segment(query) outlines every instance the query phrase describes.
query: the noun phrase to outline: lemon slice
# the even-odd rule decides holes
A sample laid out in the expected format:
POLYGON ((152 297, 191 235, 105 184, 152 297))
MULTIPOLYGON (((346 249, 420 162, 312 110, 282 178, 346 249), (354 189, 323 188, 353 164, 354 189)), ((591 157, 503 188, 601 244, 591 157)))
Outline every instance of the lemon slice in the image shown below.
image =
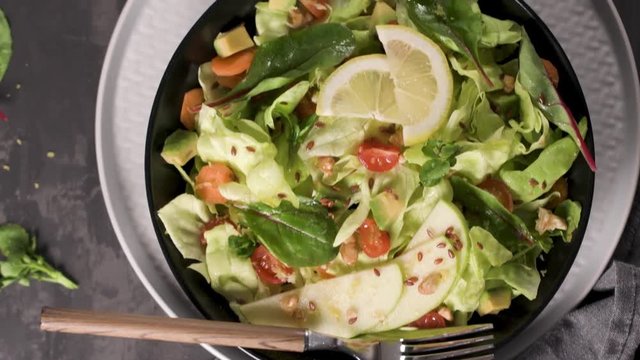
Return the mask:
POLYGON ((396 25, 381 25, 376 27, 377 34, 384 47, 395 87, 394 91, 397 104, 400 110, 408 120, 403 128, 404 144, 408 146, 424 142, 447 120, 453 95, 453 83, 452 74, 446 56, 437 44, 427 37, 417 31, 407 27, 396 25))
POLYGON ((405 124, 409 119, 400 113, 395 96, 395 88, 386 55, 376 54, 357 57, 348 61, 333 72, 326 80, 319 94, 316 111, 319 116, 335 116, 374 119, 379 121, 405 124))

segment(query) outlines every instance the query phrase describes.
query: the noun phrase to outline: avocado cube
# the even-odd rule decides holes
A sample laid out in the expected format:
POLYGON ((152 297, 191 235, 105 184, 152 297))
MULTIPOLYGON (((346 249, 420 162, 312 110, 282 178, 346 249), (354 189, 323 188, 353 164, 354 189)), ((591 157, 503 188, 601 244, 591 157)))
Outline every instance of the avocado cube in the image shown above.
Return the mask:
POLYGON ((509 308, 511 303, 512 296, 511 289, 504 287, 499 288, 486 291, 481 295, 479 305, 477 311, 480 316, 483 316, 489 314, 497 314, 501 311, 509 308))

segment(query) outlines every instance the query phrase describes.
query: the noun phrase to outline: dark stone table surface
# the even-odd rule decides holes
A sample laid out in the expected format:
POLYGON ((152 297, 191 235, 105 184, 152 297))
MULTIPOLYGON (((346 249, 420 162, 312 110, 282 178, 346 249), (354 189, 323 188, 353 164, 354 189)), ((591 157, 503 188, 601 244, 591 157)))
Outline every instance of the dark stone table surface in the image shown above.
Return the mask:
MULTIPOLYGON (((14 39, 14 56, 5 79, 0 84, 0 109, 9 116, 8 122, 0 122, 0 224, 9 221, 22 224, 38 235, 40 252, 80 284, 80 290, 70 291, 51 284, 32 283, 30 287, 12 286, 0 292, 0 360, 81 359, 210 359, 210 355, 197 346, 191 346, 42 333, 38 330, 41 306, 77 307, 146 314, 162 313, 133 272, 120 248, 108 218, 99 185, 94 148, 94 109, 101 66, 111 32, 126 0, 0 0, 0 8, 4 9, 12 27, 14 39), (48 151, 56 154, 52 159, 47 156, 48 151)), ((616 0, 637 54, 640 49, 640 2, 636 0, 616 0)))

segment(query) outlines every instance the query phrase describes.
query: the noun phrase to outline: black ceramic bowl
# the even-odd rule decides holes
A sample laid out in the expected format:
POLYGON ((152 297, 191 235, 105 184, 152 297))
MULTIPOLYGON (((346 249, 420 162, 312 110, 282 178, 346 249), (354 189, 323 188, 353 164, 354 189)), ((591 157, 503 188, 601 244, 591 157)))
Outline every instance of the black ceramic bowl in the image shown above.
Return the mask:
MULTIPOLYGON (((184 191, 185 185, 173 167, 166 164, 160 156, 163 143, 167 136, 180 127, 179 117, 183 92, 197 86, 197 66, 213 57, 212 41, 217 34, 243 22, 252 27, 255 1, 218 0, 209 8, 188 33, 174 54, 166 70, 156 96, 149 123, 146 147, 146 186, 151 217, 163 252, 181 286, 191 300, 206 318, 233 321, 237 319, 224 298, 213 291, 201 275, 187 268, 189 262, 182 258, 165 231, 157 215, 157 211, 172 199, 184 191)), ((582 219, 573 241, 569 244, 558 241, 552 251, 539 262, 539 268, 547 270, 539 289, 538 297, 532 302, 520 297, 515 299, 510 309, 490 318, 484 317, 482 321, 490 320, 496 325, 497 347, 502 346, 532 322, 551 299, 563 281, 572 264, 581 244, 590 210, 593 191, 594 175, 581 157, 574 165, 569 174, 570 196, 583 205, 582 219)), ((565 101, 577 117, 588 116, 588 109, 578 81, 569 61, 552 33, 522 0, 480 0, 480 5, 484 13, 500 18, 513 20, 525 27, 540 55, 556 65, 561 78, 559 90, 565 101)), ((271 352, 252 352, 256 357, 268 359, 299 358, 288 354, 271 352)), ((336 358, 337 354, 308 354, 306 358, 336 358)), ((589 132, 586 140, 593 153, 593 135, 589 132)))

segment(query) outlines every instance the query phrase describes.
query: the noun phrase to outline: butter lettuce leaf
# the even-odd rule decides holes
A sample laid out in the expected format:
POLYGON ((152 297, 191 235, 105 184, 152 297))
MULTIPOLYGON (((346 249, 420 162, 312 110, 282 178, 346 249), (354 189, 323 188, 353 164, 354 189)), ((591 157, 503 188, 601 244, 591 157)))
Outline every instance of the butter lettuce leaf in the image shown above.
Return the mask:
POLYGON ((199 240, 202 228, 213 218, 206 204, 192 195, 186 194, 181 194, 163 207, 158 211, 158 215, 175 246, 184 258, 193 260, 204 261, 205 254, 199 240))
MULTIPOLYGON (((258 278, 254 270, 250 259, 237 256, 229 247, 228 242, 229 236, 237 236, 241 234, 230 224, 224 223, 203 233, 207 243, 206 248, 206 259, 207 271, 212 288, 230 301, 250 302, 255 300, 268 294, 268 290, 258 278)), ((195 271, 201 271, 201 267, 197 267, 195 271)))

